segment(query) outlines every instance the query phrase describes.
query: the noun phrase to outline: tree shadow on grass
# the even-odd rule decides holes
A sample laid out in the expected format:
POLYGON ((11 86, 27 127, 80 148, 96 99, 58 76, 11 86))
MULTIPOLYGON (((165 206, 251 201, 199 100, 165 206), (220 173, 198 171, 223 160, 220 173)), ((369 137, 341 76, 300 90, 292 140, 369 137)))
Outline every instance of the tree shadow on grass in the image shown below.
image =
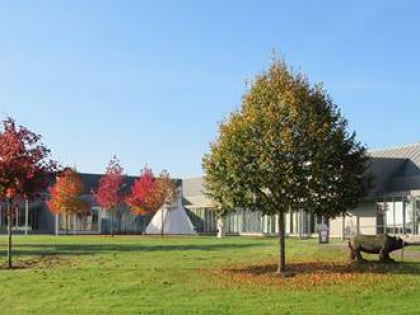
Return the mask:
MULTIPOLYGON (((213 244, 191 245, 181 245, 177 244, 171 245, 154 245, 150 246, 141 244, 88 244, 21 244, 15 245, 13 254, 17 256, 65 255, 89 255, 109 253, 128 252, 160 252, 183 251, 213 251, 231 249, 242 249, 260 246, 266 246, 265 244, 249 243, 244 244, 213 244)), ((6 256, 6 250, 0 251, 0 256, 6 256)))

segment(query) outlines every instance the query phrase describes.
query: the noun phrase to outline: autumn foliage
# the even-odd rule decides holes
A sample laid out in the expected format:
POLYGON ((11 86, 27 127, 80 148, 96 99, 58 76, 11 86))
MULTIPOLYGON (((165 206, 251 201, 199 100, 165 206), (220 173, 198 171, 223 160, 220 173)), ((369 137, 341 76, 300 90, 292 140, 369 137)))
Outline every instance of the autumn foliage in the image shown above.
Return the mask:
POLYGON ((66 168, 58 177, 55 185, 49 188, 50 198, 47 202, 49 209, 56 214, 80 214, 85 213, 89 208, 89 204, 85 200, 81 199, 84 189, 84 184, 82 179, 76 171, 70 168, 66 168))
POLYGON ((176 186, 170 178, 169 173, 165 171, 162 172, 157 179, 150 168, 145 167, 141 172, 139 177, 134 183, 130 195, 126 197, 125 201, 130 207, 133 213, 141 215, 144 214, 156 212, 160 208, 166 203, 172 202, 175 197, 176 191, 176 186))
POLYGON ((400 268, 386 264, 350 264, 346 261, 335 259, 322 260, 309 258, 309 259, 290 260, 289 265, 289 271, 295 275, 289 278, 281 277, 273 277, 277 269, 276 261, 261 262, 253 265, 233 265, 210 271, 223 278, 231 286, 244 285, 276 286, 276 287, 287 290, 304 290, 308 291, 324 289, 328 287, 337 285, 346 286, 350 285, 357 288, 367 287, 379 282, 393 280, 390 271, 400 268))
POLYGON ((151 193, 152 194, 155 187, 155 178, 151 169, 146 167, 142 170, 138 179, 136 179, 132 187, 131 192, 125 199, 126 204, 130 207, 132 212, 139 215, 145 214, 153 211, 153 208, 151 207, 149 201, 151 193))
POLYGON ((368 192, 369 185, 368 158, 366 149, 356 138, 355 134, 347 130, 348 123, 330 97, 320 84, 312 85, 304 74, 296 73, 283 62, 275 60, 267 71, 256 77, 249 90, 243 97, 242 106, 231 114, 220 124, 218 137, 212 142, 209 153, 203 157, 203 167, 205 172, 204 185, 208 193, 217 205, 224 209, 243 208, 252 211, 260 211, 265 215, 277 215, 277 221, 279 241, 278 272, 286 275, 285 216, 287 212, 304 209, 317 216, 334 217, 341 215, 347 210, 356 208, 359 202, 368 192))
POLYGON ((23 199, 30 199, 35 197, 47 187, 49 176, 55 172, 57 167, 56 163, 49 158, 50 152, 40 141, 42 137, 22 126, 16 126, 14 119, 8 118, 3 121, 3 131, 0 132, 0 200, 7 200, 8 208, 7 214, 8 222, 8 267, 12 269, 12 213, 11 208, 13 204, 17 204, 23 199))
MULTIPOLYGON (((109 211, 115 210, 118 206, 124 202, 123 191, 122 192, 124 178, 123 174, 123 169, 119 163, 119 160, 114 156, 109 163, 107 168, 106 173, 99 181, 99 186, 97 191, 92 191, 93 197, 97 204, 103 208, 109 211)), ((111 234, 113 237, 113 214, 111 211, 111 221, 110 226, 111 234)))
POLYGON ((97 191, 93 191, 92 194, 95 200, 99 206, 108 210, 112 210, 113 209, 124 201, 124 198, 122 194, 122 186, 124 178, 123 173, 123 169, 119 163, 118 159, 114 156, 109 163, 107 168, 106 173, 99 181, 99 185, 97 191))
POLYGON ((13 119, 7 118, 3 123, 4 131, 0 133, 0 195, 1 199, 30 198, 34 197, 48 186, 48 179, 50 175, 56 171, 57 166, 55 162, 48 158, 50 151, 40 142, 41 136, 34 133, 22 126, 17 127, 13 119))
POLYGON ((157 210, 166 204, 171 204, 175 200, 177 193, 177 189, 174 181, 170 178, 170 174, 164 169, 159 175, 156 180, 156 184, 153 192, 150 196, 149 201, 153 208, 157 210))

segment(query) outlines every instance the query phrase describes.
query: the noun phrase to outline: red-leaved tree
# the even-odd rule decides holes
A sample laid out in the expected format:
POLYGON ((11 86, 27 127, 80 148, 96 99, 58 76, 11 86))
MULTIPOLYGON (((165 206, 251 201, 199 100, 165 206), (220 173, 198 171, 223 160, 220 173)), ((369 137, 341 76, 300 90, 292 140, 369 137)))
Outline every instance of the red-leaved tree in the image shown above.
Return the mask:
POLYGON ((100 206, 110 212, 111 222, 111 226, 110 230, 111 236, 112 238, 114 234, 113 231, 113 213, 116 208, 123 203, 124 199, 122 188, 123 182, 124 180, 123 169, 115 155, 110 161, 107 167, 106 174, 99 181, 99 185, 97 191, 92 191, 93 197, 98 204, 100 206))
POLYGON ((82 195, 84 191, 84 185, 83 180, 76 170, 69 168, 65 168, 57 178, 55 184, 49 188, 50 198, 47 202, 48 207, 52 213, 57 214, 65 215, 66 234, 68 231, 68 227, 69 215, 79 215, 86 214, 90 207, 88 202, 82 199, 82 195))
POLYGON ((149 200, 155 188, 155 178, 151 169, 145 167, 141 172, 139 177, 135 181, 131 189, 131 193, 124 199, 126 203, 134 214, 141 215, 154 212, 156 210, 150 202, 149 200))
POLYGON ((22 126, 16 126, 15 121, 11 118, 7 118, 3 123, 3 129, 0 133, 0 197, 2 201, 6 201, 7 205, 8 235, 8 267, 12 269, 12 207, 24 199, 30 199, 34 198, 48 186, 48 180, 50 175, 56 172, 57 168, 56 162, 50 159, 50 151, 40 142, 41 136, 22 126))
MULTIPOLYGON (((139 178, 135 181, 130 195, 126 197, 125 201, 130 207, 133 213, 140 215, 151 213, 154 213, 166 204, 170 204, 176 197, 176 186, 167 171, 162 171, 157 179, 150 168, 145 167, 141 172, 139 178)), ((161 233, 163 237, 164 225, 163 210, 162 212, 162 218, 161 233)))

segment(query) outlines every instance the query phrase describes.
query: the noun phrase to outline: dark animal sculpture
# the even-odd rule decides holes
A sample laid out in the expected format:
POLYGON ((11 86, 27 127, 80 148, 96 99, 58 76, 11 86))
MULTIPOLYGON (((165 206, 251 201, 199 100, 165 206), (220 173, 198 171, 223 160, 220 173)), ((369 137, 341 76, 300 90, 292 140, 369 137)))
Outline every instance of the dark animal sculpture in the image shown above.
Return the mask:
POLYGON ((361 235, 353 237, 349 240, 348 244, 350 251, 350 260, 358 262, 366 262, 366 260, 361 256, 361 252, 373 254, 379 254, 379 262, 391 262, 395 261, 389 256, 389 253, 395 250, 401 249, 409 244, 400 238, 394 237, 384 234, 380 234, 378 235, 361 235))

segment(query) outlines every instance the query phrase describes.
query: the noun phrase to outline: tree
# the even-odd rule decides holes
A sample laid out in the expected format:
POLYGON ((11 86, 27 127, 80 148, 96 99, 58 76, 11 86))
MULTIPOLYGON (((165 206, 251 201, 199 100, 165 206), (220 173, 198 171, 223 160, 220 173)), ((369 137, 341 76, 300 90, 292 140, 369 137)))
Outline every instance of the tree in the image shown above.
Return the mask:
MULTIPOLYGON (((175 199, 177 195, 177 190, 176 186, 174 182, 170 177, 169 171, 163 170, 159 175, 159 177, 157 178, 155 187, 149 199, 150 203, 156 211, 166 205, 170 205, 175 199)), ((161 228, 161 236, 164 237, 164 209, 162 209, 161 228)), ((167 208, 166 211, 170 211, 170 208, 167 208)))
POLYGON ((165 205, 171 204, 175 199, 177 194, 177 190, 176 185, 173 179, 171 179, 169 172, 166 170, 162 170, 159 175, 156 179, 154 188, 148 199, 148 204, 149 202, 150 207, 156 211, 165 205))
MULTIPOLYGON (((130 195, 125 198, 126 202, 130 207, 133 213, 140 215, 154 213, 164 206, 164 205, 172 202, 176 196, 176 186, 168 173, 165 169, 160 173, 158 178, 155 178, 151 169, 146 167, 142 170, 138 179, 134 182, 131 193, 130 195)), ((163 220, 162 222, 162 236, 163 234, 163 220)))
POLYGON ((329 96, 320 84, 311 85, 306 77, 289 69, 285 63, 275 60, 267 72, 258 75, 245 95, 240 109, 232 113, 219 127, 219 137, 210 145, 210 151, 203 159, 203 167, 205 171, 205 186, 211 196, 220 204, 229 208, 240 207, 252 210, 259 210, 268 215, 278 214, 280 249, 278 265, 278 273, 284 274, 286 269, 285 258, 285 213, 292 210, 305 209, 319 216, 334 217, 356 207, 369 188, 366 148, 356 141, 355 133, 347 132, 347 122, 329 96))
POLYGON ((144 167, 141 171, 140 175, 135 181, 131 189, 131 192, 125 199, 126 204, 128 205, 133 213, 138 215, 142 215, 156 211, 154 207, 150 204, 149 199, 155 187, 155 178, 151 169, 144 167))
MULTIPOLYGON (((224 225, 225 218, 231 210, 235 208, 233 201, 234 199, 233 192, 226 183, 223 179, 225 175, 222 168, 217 167, 217 156, 213 156, 211 159, 209 156, 205 156, 203 160, 203 166, 206 170, 208 167, 212 171, 208 171, 205 177, 206 194, 213 202, 213 207, 217 220, 217 230, 218 228, 217 238, 223 238, 225 235, 224 225)), ((216 155, 220 154, 216 151, 212 151, 216 155)))
POLYGON ((123 203, 124 197, 122 193, 122 186, 124 178, 123 173, 123 169, 119 163, 119 160, 114 156, 110 161, 107 167, 106 174, 100 179, 99 184, 97 191, 93 191, 92 194, 96 202, 103 208, 109 211, 111 216, 111 228, 110 233, 113 238, 113 210, 122 203, 123 203))
POLYGON ((68 167, 63 170, 56 180, 55 184, 49 188, 50 198, 47 202, 48 207, 52 213, 65 216, 66 233, 68 233, 68 227, 69 215, 81 215, 86 213, 89 208, 89 203, 81 198, 84 191, 84 185, 83 180, 77 172, 76 170, 68 167))
POLYGON ((3 123, 3 131, 0 132, 0 199, 7 202, 8 236, 8 267, 12 269, 12 207, 17 204, 23 199, 32 199, 38 196, 48 185, 48 178, 57 170, 57 164, 49 158, 50 152, 41 142, 41 136, 22 126, 16 126, 15 121, 11 118, 7 118, 3 123))

